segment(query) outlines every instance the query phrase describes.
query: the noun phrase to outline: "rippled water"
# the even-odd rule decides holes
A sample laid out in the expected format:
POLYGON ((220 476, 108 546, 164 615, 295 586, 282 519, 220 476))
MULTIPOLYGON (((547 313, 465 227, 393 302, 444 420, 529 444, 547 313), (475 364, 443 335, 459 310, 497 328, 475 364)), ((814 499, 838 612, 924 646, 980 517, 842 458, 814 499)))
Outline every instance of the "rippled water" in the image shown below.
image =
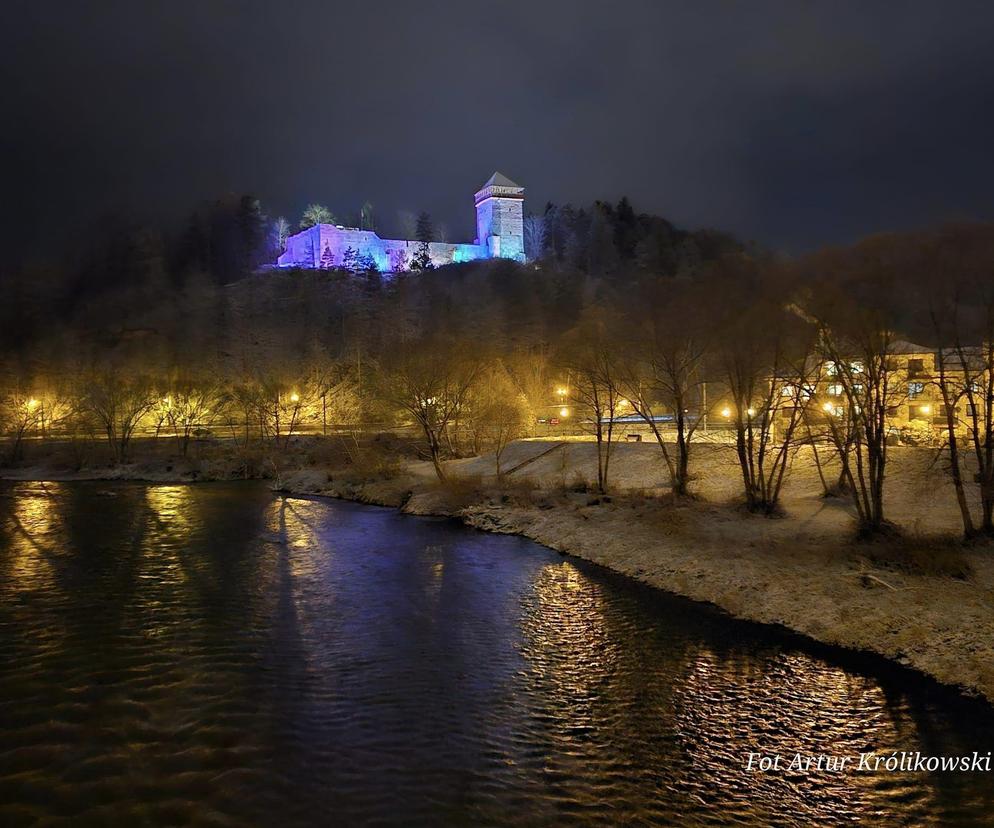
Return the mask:
POLYGON ((756 773, 743 768, 748 751, 849 754, 900 749, 955 754, 994 748, 993 711, 874 661, 853 663, 639 586, 520 539, 479 534, 453 524, 349 504, 276 498, 256 485, 181 486, 31 483, 0 489, 0 823, 196 824, 772 824, 989 824, 994 807, 994 774, 756 773))

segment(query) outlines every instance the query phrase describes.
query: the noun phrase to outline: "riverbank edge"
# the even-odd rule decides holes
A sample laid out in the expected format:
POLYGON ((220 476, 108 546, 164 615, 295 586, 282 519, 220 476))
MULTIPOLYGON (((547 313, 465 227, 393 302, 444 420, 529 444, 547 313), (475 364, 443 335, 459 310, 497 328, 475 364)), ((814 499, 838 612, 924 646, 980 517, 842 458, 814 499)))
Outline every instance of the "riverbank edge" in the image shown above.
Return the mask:
MULTIPOLYGON (((812 579, 797 584, 786 569, 780 591, 803 595, 792 612, 783 602, 741 601, 743 595, 761 596, 771 584, 754 582, 739 569, 731 579, 736 590, 729 593, 715 577, 707 577, 708 564, 721 567, 727 575, 734 567, 710 554, 688 554, 688 538, 655 533, 651 537, 652 552, 661 565, 648 570, 640 558, 620 558, 610 553, 612 542, 625 544, 627 534, 634 534, 639 523, 626 516, 621 522, 599 527, 588 515, 566 508, 506 503, 489 496, 453 505, 437 488, 417 478, 402 477, 362 483, 352 482, 337 484, 329 476, 304 473, 270 483, 275 494, 336 499, 396 509, 407 515, 453 518, 476 530, 525 537, 565 556, 585 560, 645 585, 717 609, 732 618, 787 631, 823 645, 853 654, 870 654, 911 669, 959 692, 994 705, 994 682, 968 671, 960 658, 950 658, 949 640, 938 630, 916 650, 885 645, 891 637, 881 634, 881 620, 885 630, 908 620, 897 613, 878 612, 874 625, 826 624, 815 608, 818 598, 830 597, 811 593, 812 579)), ((195 479, 179 474, 128 472, 117 468, 112 474, 0 474, 6 482, 138 482, 162 485, 236 481, 195 479)), ((975 640, 967 646, 974 654, 994 652, 994 642, 975 640)), ((858 572, 841 560, 835 567, 840 575, 854 575, 858 572)), ((931 584, 931 601, 944 600, 931 584)), ((874 591, 875 602, 889 593, 874 591)))
MULTIPOLYGON (((592 531, 588 520, 557 508, 553 521, 540 519, 547 511, 531 507, 509 506, 486 501, 453 508, 438 498, 436 489, 430 485, 422 489, 414 481, 394 480, 363 484, 329 485, 316 490, 305 483, 296 486, 292 480, 275 490, 291 496, 322 497, 397 509, 404 514, 451 518, 480 531, 522 536, 564 556, 585 560, 640 583, 718 610, 734 619, 770 627, 850 654, 880 657, 958 691, 964 695, 994 705, 994 687, 991 682, 977 680, 948 660, 934 661, 935 649, 945 649, 938 644, 927 646, 923 653, 883 647, 867 625, 865 635, 853 636, 853 626, 825 626, 812 631, 810 612, 797 615, 763 612, 761 604, 752 612, 709 587, 708 579, 696 577, 693 568, 649 571, 612 558, 595 537, 590 544, 577 543, 575 538, 564 538, 561 531, 563 520, 572 522, 575 529, 584 534, 592 531)), ((662 537, 654 538, 655 548, 679 559, 687 541, 662 537)), ((754 591, 765 586, 742 581, 742 591, 754 591)), ((977 642, 978 646, 988 651, 994 642, 977 642)), ((896 616, 889 620, 899 624, 903 619, 896 616)), ((857 573, 840 564, 847 574, 857 573)), ((933 595, 934 601, 942 600, 942 595, 933 595)))

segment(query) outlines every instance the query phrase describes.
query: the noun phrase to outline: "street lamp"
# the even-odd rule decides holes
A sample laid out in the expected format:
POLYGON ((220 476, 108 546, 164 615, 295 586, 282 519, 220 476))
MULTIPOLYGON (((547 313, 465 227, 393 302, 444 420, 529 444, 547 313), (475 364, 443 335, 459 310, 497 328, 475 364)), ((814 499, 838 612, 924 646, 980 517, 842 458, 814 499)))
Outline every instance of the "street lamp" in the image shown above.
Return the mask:
POLYGON ((559 409, 559 414, 561 418, 567 418, 569 415, 569 410, 567 407, 563 407, 559 409))
POLYGON ((732 412, 729 407, 726 406, 722 408, 721 413, 722 417, 726 418, 726 419, 730 418, 732 412))

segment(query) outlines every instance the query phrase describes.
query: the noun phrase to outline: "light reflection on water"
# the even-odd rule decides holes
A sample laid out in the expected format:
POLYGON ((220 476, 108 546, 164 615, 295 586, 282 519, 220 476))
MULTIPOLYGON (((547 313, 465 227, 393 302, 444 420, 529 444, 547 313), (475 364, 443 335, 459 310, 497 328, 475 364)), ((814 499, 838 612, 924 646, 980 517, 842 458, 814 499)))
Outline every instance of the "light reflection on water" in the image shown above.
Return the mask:
POLYGON ((747 752, 851 754, 919 749, 934 755, 992 749, 993 712, 885 667, 845 664, 570 560, 521 539, 478 534, 444 521, 415 519, 370 507, 275 497, 255 485, 186 486, 15 484, 0 491, 0 825, 46 821, 171 824, 193 821, 248 824, 351 824, 373 820, 402 824, 656 823, 661 824, 987 824, 994 805, 991 776, 840 773, 756 774, 743 769, 747 752))

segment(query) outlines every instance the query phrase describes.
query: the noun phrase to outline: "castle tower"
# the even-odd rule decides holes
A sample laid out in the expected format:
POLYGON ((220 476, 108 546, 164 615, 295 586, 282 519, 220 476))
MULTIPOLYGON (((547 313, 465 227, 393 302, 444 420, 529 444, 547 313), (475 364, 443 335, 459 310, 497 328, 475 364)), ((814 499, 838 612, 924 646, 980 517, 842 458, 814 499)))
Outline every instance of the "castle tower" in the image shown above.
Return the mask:
POLYGON ((488 257, 500 257, 524 261, 523 218, 524 188, 497 171, 474 196, 477 216, 477 244, 486 248, 488 257))

